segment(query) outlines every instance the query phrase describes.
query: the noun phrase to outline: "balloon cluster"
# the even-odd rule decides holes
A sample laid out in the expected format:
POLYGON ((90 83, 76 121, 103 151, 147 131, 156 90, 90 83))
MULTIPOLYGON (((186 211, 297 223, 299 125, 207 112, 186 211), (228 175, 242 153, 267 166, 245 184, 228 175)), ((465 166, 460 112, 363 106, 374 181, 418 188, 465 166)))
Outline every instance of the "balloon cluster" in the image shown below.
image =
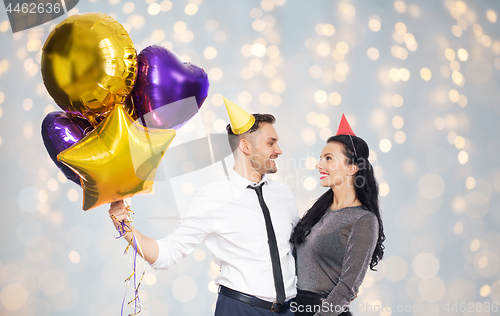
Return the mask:
POLYGON ((84 191, 83 209, 87 210, 113 201, 151 192, 157 168, 165 152, 175 136, 175 131, 197 113, 208 93, 209 84, 207 75, 202 68, 182 60, 174 53, 161 46, 148 46, 137 56, 132 40, 122 25, 104 13, 88 13, 71 16, 57 25, 49 35, 43 47, 41 69, 44 83, 49 93, 63 111, 50 112, 43 121, 41 131, 44 143, 51 158, 68 179, 80 185, 84 191))

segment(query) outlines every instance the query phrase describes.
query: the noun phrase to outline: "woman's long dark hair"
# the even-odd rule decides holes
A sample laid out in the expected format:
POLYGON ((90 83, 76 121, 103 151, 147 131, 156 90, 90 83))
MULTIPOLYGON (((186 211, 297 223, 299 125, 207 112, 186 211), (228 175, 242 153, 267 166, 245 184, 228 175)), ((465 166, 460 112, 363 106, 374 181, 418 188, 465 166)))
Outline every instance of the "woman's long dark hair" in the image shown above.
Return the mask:
MULTIPOLYGON (((373 168, 368 159, 369 149, 365 141, 358 137, 345 135, 331 136, 326 143, 337 142, 343 144, 344 150, 344 154, 347 158, 347 164, 357 164, 358 170, 354 179, 354 184, 356 195, 360 202, 371 212, 377 217, 379 226, 379 231, 377 243, 370 263, 370 269, 375 270, 374 268, 383 257, 385 247, 383 244, 385 238, 379 205, 378 195, 379 193, 378 185, 374 176, 373 168), (353 142, 354 143, 356 154, 353 149, 353 142)), ((323 194, 305 214, 295 227, 290 239, 290 241, 295 247, 303 242, 315 224, 322 218, 333 202, 334 193, 331 188, 323 194)))

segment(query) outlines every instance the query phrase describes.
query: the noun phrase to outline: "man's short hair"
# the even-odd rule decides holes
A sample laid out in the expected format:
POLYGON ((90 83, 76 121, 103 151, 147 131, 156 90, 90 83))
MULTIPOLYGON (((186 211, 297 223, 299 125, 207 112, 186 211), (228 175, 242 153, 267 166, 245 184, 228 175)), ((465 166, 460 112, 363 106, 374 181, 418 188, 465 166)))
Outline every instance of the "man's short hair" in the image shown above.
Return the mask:
MULTIPOLYGON (((258 130, 263 124, 267 123, 274 124, 276 120, 274 116, 270 114, 263 114, 255 113, 257 114, 252 114, 255 118, 255 122, 249 130, 244 133, 239 135, 248 135, 258 130)), ((233 133, 230 123, 226 126, 226 130, 228 134, 228 140, 231 147, 232 153, 238 148, 239 144, 240 136, 233 133)))

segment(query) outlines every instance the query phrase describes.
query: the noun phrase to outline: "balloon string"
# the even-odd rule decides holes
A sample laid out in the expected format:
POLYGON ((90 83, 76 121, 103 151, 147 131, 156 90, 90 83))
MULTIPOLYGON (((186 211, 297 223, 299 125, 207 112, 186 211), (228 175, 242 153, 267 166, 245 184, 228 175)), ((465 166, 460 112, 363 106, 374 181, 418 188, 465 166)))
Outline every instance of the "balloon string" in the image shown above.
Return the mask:
MULTIPOLYGON (((133 233, 133 215, 135 215, 131 210, 129 205, 127 204, 126 210, 131 214, 131 217, 121 222, 118 228, 119 236, 115 236, 116 239, 123 238, 131 234, 132 237, 125 249, 124 254, 125 258, 127 258, 127 253, 132 245, 132 261, 127 263, 132 270, 131 275, 124 281, 127 287, 132 289, 134 292, 134 298, 127 303, 128 306, 134 305, 134 313, 127 315, 131 316, 139 314, 142 310, 143 307, 140 300, 139 295, 140 294, 139 289, 145 274, 145 266, 143 266, 143 271, 141 276, 138 281, 137 274, 137 253, 143 258, 143 252, 137 239, 133 233), (131 281, 133 282, 133 286, 130 285, 131 281)), ((124 314, 124 310, 127 290, 126 290, 122 301, 121 312, 121 316, 125 315, 124 314)))

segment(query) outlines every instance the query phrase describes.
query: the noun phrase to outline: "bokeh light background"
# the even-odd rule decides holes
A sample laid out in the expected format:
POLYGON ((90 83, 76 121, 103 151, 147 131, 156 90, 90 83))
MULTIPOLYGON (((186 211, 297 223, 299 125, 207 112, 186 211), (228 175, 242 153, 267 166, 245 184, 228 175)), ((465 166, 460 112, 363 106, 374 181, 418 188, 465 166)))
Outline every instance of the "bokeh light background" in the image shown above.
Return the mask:
MULTIPOLYGON (((424 306, 439 303, 439 312, 418 311, 392 314, 433 315, 494 315, 490 312, 444 312, 445 303, 500 302, 500 213, 496 205, 500 205, 500 29, 499 24, 500 4, 496 1, 358 1, 292 1, 280 0, 244 1, 82 0, 69 14, 100 11, 111 15, 129 31, 138 51, 152 44, 160 44, 207 70, 211 84, 209 95, 198 115, 183 128, 184 132, 223 133, 228 120, 221 94, 249 111, 275 114, 283 154, 276 177, 292 188, 301 214, 322 192, 314 166, 326 139, 335 132, 343 112, 357 135, 368 141, 379 184, 387 240, 385 257, 375 272, 368 272, 355 303, 382 306, 424 306)), ((81 189, 66 180, 47 155, 39 131, 44 115, 58 108, 44 88, 40 72, 41 48, 51 29, 68 15, 41 26, 12 35, 5 10, 0 9, 0 168, 1 172, 0 269, 0 315, 118 315, 126 287, 122 281, 131 273, 123 256, 124 240, 114 240, 115 231, 107 215, 107 205, 83 213, 81 189)), ((202 244, 192 254, 167 271, 155 272, 148 265, 140 296, 147 309, 142 315, 213 315, 217 289, 212 281, 219 270, 202 244)), ((154 238, 164 237, 178 221, 178 214, 193 191, 221 171, 219 161, 212 171, 202 170, 155 184, 156 194, 131 198, 137 229, 154 238), (176 195, 163 194, 168 186, 176 195)), ((392 313, 379 311, 365 314, 388 315, 392 313)))

